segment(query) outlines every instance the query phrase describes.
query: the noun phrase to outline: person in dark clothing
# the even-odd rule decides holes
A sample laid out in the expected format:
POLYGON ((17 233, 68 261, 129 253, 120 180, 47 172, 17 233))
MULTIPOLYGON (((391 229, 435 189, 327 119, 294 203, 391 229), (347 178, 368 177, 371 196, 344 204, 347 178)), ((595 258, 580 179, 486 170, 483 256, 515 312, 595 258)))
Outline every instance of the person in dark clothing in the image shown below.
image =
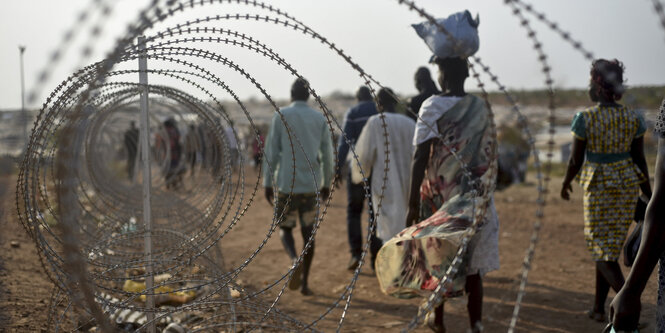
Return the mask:
POLYGON ((182 152, 182 147, 180 143, 180 133, 173 118, 168 118, 164 123, 164 128, 166 132, 168 140, 166 144, 170 154, 170 158, 167 166, 167 170, 165 176, 167 189, 172 188, 178 188, 181 182, 182 175, 179 171, 181 154, 182 152))
POLYGON ((134 169, 136 160, 138 143, 139 135, 139 131, 134 121, 130 121, 130 127, 124 134, 124 144, 127 151, 127 164, 126 168, 129 180, 134 180, 134 169))
POLYGON ((261 169, 260 168, 262 157, 262 150, 264 149, 265 143, 265 138, 261 130, 258 130, 257 137, 253 139, 252 146, 252 152, 254 163, 255 170, 261 169))
POLYGON ((641 296, 654 269, 659 261, 656 319, 656 326, 653 332, 665 332, 665 98, 662 102, 654 131, 658 138, 658 152, 656 160, 654 190, 647 208, 644 223, 642 227, 642 238, 638 252, 630 272, 623 286, 614 298, 610 307, 610 319, 616 330, 632 330, 640 326, 639 322, 641 309, 641 296))
POLYGON ((199 136, 197 130, 194 124, 190 124, 189 129, 185 137, 185 145, 186 157, 187 161, 190 165, 190 176, 193 176, 197 160, 197 157, 200 145, 199 140, 198 142, 199 136))
POLYGON ((414 120, 417 120, 417 116, 419 112, 421 106, 424 101, 428 98, 433 95, 437 95, 441 93, 436 86, 436 85, 431 76, 430 70, 426 67, 419 67, 416 72, 414 77, 415 87, 420 93, 409 100, 409 107, 411 111, 405 114, 414 120))
MULTIPOLYGON (((341 171, 346 162, 350 147, 350 145, 354 145, 367 121, 372 116, 378 113, 369 88, 365 86, 361 86, 356 93, 358 103, 347 111, 344 117, 343 126, 343 131, 345 135, 340 136, 339 145, 337 167, 337 179, 341 182, 341 171)), ((347 268, 352 271, 358 267, 360 258, 362 251, 362 241, 361 216, 365 199, 365 191, 362 184, 355 184, 351 181, 349 172, 347 183, 347 196, 348 200, 347 213, 347 228, 351 257, 347 268)), ((374 243, 380 247, 377 237, 372 234, 370 247, 374 243)))

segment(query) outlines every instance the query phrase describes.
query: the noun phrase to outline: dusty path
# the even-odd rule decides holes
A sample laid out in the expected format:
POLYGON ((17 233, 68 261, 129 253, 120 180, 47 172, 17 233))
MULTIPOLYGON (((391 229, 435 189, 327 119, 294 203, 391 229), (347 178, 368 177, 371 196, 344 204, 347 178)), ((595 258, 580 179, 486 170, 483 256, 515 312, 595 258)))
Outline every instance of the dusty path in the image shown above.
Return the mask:
MULTIPOLYGON (((575 187, 572 202, 564 202, 551 195, 546 211, 546 217, 520 317, 518 332, 600 332, 603 326, 586 318, 583 313, 592 304, 595 279, 593 264, 586 251, 582 233, 582 206, 579 187, 575 187)), ((15 217, 14 198, 14 178, 2 177, 0 181, 0 229, 0 331, 17 332, 36 332, 45 327, 51 285, 44 275, 34 245, 15 217), (13 239, 21 245, 16 249, 9 244, 13 239)), ((495 195, 501 224, 500 239, 501 269, 488 275, 485 279, 484 321, 487 332, 505 332, 513 309, 522 260, 530 238, 535 214, 536 186, 527 184, 513 187, 495 195)), ((314 296, 308 297, 287 290, 277 306, 284 311, 303 321, 314 321, 340 294, 352 275, 345 267, 349 257, 346 238, 345 201, 346 196, 343 190, 337 190, 324 222, 316 238, 316 252, 311 280, 314 296)), ((354 293, 353 301, 342 330, 346 332, 398 332, 414 315, 420 300, 400 300, 383 295, 379 290, 372 272, 369 268, 363 270, 354 293)), ((265 237, 272 215, 272 210, 259 191, 254 203, 232 232, 223 239, 222 246, 228 268, 241 264, 265 237)), ((256 259, 240 276, 241 282, 248 288, 258 290, 277 279, 286 272, 288 260, 275 234, 256 259)), ((446 306, 446 317, 448 332, 464 332, 468 326, 464 298, 449 300, 446 306)), ((656 277, 655 272, 642 298, 644 311, 643 321, 653 323, 656 293, 656 277)), ((327 332, 336 329, 341 313, 339 307, 318 323, 317 328, 327 332)), ((557 193, 560 180, 555 178, 551 192, 557 193)), ((253 185, 251 169, 247 181, 253 185)), ((416 332, 429 332, 421 327, 416 332)), ((271 289, 266 295, 276 295, 271 289)))
MULTIPOLYGON (((580 190, 576 188, 570 203, 551 196, 546 211, 546 217, 520 317, 518 332, 600 332, 603 326, 586 318, 583 312, 592 306, 595 279, 594 266, 586 251, 582 231, 582 207, 580 190)), ((513 309, 522 262, 533 229, 536 207, 536 187, 532 184, 515 186, 496 194, 496 204, 500 219, 500 242, 501 270, 488 274, 484 282, 485 301, 484 322, 488 332, 506 332, 513 309)), ((345 192, 335 194, 326 219, 317 236, 312 278, 312 288, 317 296, 303 297, 297 292, 287 292, 280 303, 282 309, 302 320, 315 320, 340 294, 353 275, 344 268, 349 258, 346 236, 345 192)), ((350 311, 344 323, 344 331, 354 332, 399 331, 413 316, 421 299, 401 300, 383 295, 377 285, 371 269, 366 268, 360 276, 350 311)), ((272 216, 271 209, 261 196, 248 213, 245 222, 238 228, 236 236, 224 241, 223 246, 227 263, 237 266, 241 258, 245 258, 264 237, 272 216)), ((241 276, 244 282, 253 288, 259 288, 284 274, 288 261, 275 234, 257 260, 241 276)), ((464 332, 468 328, 465 298, 449 300, 446 306, 448 332, 464 332)), ((653 321, 656 291, 655 272, 643 297, 644 321, 653 321)), ((333 331, 342 312, 336 309, 318 325, 325 331, 333 331)), ((555 179, 552 184, 559 184, 561 179, 555 179)), ((429 331, 421 327, 422 332, 429 331)))
POLYGON ((46 327, 48 305, 52 288, 52 284, 45 275, 36 250, 35 244, 25 231, 16 216, 15 199, 15 177, 1 176, 0 181, 0 231, 0 283, 0 326, 10 332, 38 332, 46 327), (13 247, 10 242, 16 241, 19 247, 13 247))

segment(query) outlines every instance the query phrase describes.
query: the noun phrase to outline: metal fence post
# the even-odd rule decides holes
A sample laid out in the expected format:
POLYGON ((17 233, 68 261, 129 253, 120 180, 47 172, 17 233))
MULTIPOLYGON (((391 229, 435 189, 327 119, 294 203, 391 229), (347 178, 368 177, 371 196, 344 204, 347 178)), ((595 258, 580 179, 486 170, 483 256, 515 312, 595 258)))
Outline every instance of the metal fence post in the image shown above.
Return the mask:
MULTIPOLYGON (((140 131, 141 153, 141 159, 143 167, 143 209, 144 231, 144 246, 146 265, 146 289, 147 293, 154 293, 153 287, 154 283, 152 256, 152 232, 151 209, 151 180, 150 157, 150 139, 148 109, 148 93, 147 58, 145 40, 144 36, 138 36, 139 64, 140 104, 140 131)), ((147 329, 148 333, 155 333, 156 329, 154 320, 155 316, 154 310, 155 306, 154 296, 146 294, 146 306, 147 310, 146 317, 149 323, 147 329)))

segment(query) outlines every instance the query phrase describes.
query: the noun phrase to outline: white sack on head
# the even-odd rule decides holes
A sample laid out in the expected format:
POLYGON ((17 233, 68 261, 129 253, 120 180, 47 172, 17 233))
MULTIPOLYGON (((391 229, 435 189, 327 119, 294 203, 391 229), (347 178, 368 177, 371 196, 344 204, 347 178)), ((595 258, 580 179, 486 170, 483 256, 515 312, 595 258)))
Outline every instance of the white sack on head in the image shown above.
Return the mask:
POLYGON ((438 26, 427 21, 422 23, 412 25, 419 36, 423 39, 434 55, 440 58, 457 57, 466 58, 476 53, 479 47, 479 38, 477 28, 479 24, 478 15, 474 21, 468 9, 466 11, 455 13, 444 19, 437 19, 437 23, 444 27, 446 30, 454 39, 449 38, 445 33, 439 30, 438 26))

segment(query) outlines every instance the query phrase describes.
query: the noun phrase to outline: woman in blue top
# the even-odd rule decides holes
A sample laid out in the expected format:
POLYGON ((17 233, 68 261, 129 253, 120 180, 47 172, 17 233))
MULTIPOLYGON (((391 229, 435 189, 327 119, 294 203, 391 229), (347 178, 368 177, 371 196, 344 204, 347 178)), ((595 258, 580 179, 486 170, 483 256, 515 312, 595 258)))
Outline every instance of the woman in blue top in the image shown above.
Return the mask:
POLYGON ((650 198, 651 192, 643 149, 643 135, 646 130, 643 118, 636 112, 616 102, 621 99, 623 91, 623 64, 616 60, 597 59, 592 64, 589 96, 597 105, 578 113, 573 119, 572 128, 574 139, 571 156, 561 192, 561 197, 569 201, 569 194, 572 190, 571 183, 576 176, 584 191, 584 233, 587 246, 596 265, 596 289, 594 307, 588 313, 589 317, 598 321, 605 321, 605 311, 604 306, 610 287, 618 292, 624 284, 624 279, 617 261, 629 227, 632 221, 639 188, 650 198))

